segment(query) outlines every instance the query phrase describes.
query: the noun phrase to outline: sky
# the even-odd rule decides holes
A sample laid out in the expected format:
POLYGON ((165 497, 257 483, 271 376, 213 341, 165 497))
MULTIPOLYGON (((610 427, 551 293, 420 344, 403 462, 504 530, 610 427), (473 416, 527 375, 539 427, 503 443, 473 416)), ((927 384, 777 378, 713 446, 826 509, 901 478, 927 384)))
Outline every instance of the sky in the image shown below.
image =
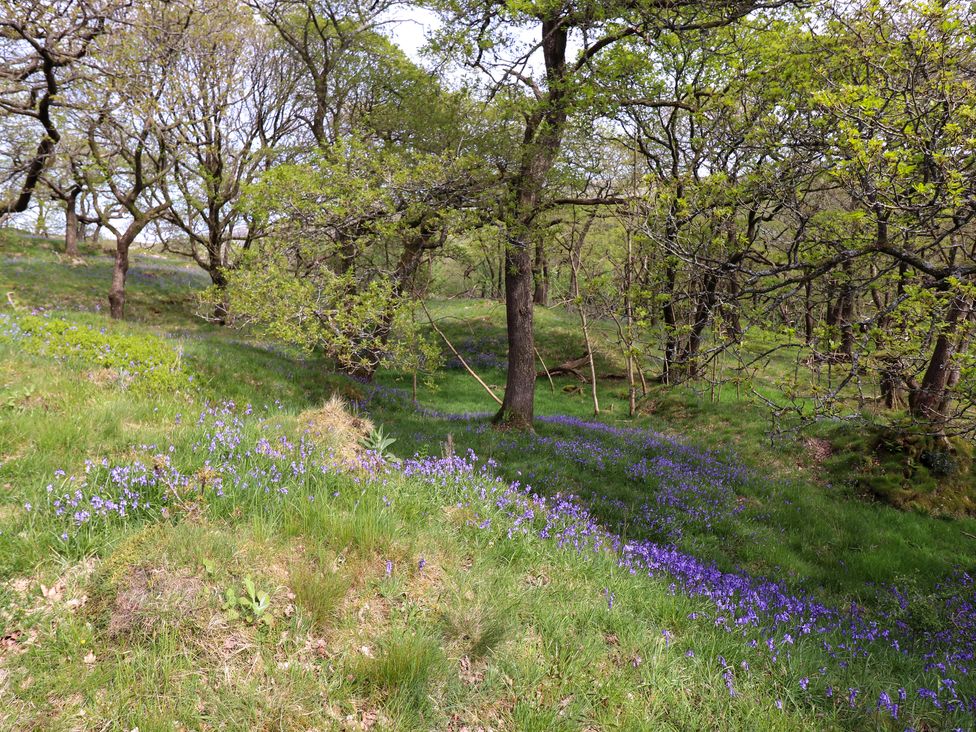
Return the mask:
POLYGON ((387 32, 397 45, 401 47, 414 62, 421 63, 422 59, 420 51, 426 42, 428 32, 439 25, 439 20, 433 12, 426 8, 411 7, 407 8, 398 8, 391 16, 392 22, 387 28, 387 32))

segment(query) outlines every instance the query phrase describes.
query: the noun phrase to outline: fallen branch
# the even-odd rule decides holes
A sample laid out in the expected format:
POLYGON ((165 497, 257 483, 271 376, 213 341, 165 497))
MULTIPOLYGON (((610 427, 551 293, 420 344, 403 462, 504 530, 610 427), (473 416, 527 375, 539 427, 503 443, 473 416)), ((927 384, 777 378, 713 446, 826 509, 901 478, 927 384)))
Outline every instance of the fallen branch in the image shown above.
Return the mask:
POLYGON ((540 353, 536 347, 535 352, 542 366, 549 381, 551 390, 554 393, 555 389, 552 377, 540 353))
POLYGON ((426 307, 425 303, 421 299, 420 303, 434 331, 439 335, 450 350, 466 370, 485 390, 497 404, 502 405, 502 401, 480 377, 476 373, 467 363, 460 354, 454 347, 444 333, 438 328, 426 307))
MULTIPOLYGON (((589 357, 588 353, 576 359, 569 360, 547 371, 550 376, 570 374, 574 376, 584 383, 587 381, 586 377, 578 371, 578 368, 588 363, 589 357)), ((541 378, 543 374, 541 372, 536 375, 541 378)))

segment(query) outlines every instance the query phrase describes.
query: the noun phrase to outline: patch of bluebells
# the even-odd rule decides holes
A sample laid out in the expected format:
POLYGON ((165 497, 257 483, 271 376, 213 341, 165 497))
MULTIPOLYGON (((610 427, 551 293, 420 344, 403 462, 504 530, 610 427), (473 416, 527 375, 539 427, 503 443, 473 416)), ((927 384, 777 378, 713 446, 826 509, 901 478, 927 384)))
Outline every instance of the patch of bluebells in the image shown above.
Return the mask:
MULTIPOLYGON (((147 458, 119 466, 104 461, 87 463, 84 476, 59 475, 60 489, 49 488, 49 502, 65 538, 100 522, 157 516, 175 502, 193 496, 218 504, 232 492, 257 500, 286 500, 290 493, 311 494, 324 476, 338 475, 380 495, 396 495, 386 488, 391 478, 399 475, 422 483, 434 499, 470 509, 472 529, 508 537, 531 536, 580 555, 609 554, 625 572, 664 582, 671 593, 698 599, 702 606, 688 617, 738 636, 755 657, 752 665, 743 660, 741 674, 748 674, 758 660, 760 669, 787 661, 800 643, 825 658, 817 684, 804 675, 798 683, 802 694, 841 699, 845 706, 898 719, 909 709, 929 708, 955 717, 976 712, 970 677, 976 660, 976 586, 968 573, 952 578, 957 593, 943 606, 941 627, 918 629, 901 619, 870 613, 854 603, 845 608, 830 607, 775 580, 723 570, 673 546, 648 539, 628 540, 604 527, 580 499, 570 494, 540 495, 528 484, 501 479, 495 460, 480 460, 473 454, 389 460, 368 452, 351 461, 336 458, 303 438, 292 439, 276 428, 274 416, 280 405, 245 420, 235 404, 229 402, 206 409, 197 419, 203 434, 191 448, 203 461, 203 466, 185 473, 172 464, 170 451, 142 445, 147 458), (923 663, 925 686, 871 692, 840 683, 827 684, 833 668, 841 679, 850 679, 850 664, 876 659, 883 652, 923 663)), ((607 430, 622 440, 634 440, 651 448, 662 443, 674 446, 673 459, 653 473, 680 486, 688 464, 696 464, 708 475, 732 490, 741 471, 658 435, 603 426, 583 428, 596 432, 607 430)), ((731 695, 737 694, 733 669, 723 661, 721 673, 731 695)), ((620 604, 608 588, 603 596, 611 612, 620 604)), ((664 630, 666 646, 671 634, 664 630)))
MULTIPOLYGON (((938 690, 921 687, 915 691, 913 702, 956 714, 976 713, 976 697, 959 692, 957 678, 969 681, 976 649, 976 590, 968 574, 957 578, 958 595, 945 619, 945 626, 937 631, 918 631, 903 623, 886 624, 884 617, 872 617, 856 603, 846 608, 831 608, 810 595, 794 593, 782 583, 741 572, 726 572, 674 547, 646 540, 628 541, 602 528, 578 498, 562 494, 543 498, 526 485, 493 477, 493 461, 479 462, 471 451, 465 457, 417 458, 403 462, 402 471, 443 491, 452 486, 462 505, 476 510, 471 526, 514 535, 531 535, 581 554, 614 552, 619 566, 631 573, 666 581, 673 595, 679 593, 704 601, 706 609, 690 614, 691 620, 710 620, 715 627, 739 636, 760 656, 775 664, 783 656, 788 658, 799 643, 815 647, 841 673, 856 659, 867 661, 883 651, 921 660, 938 690)), ((844 702, 850 707, 870 712, 882 711, 896 720, 909 694, 904 688, 899 689, 897 702, 887 691, 870 700, 857 687, 848 687, 844 702)), ((735 695, 734 674, 728 666, 722 674, 731 695, 735 695)), ((800 691, 813 694, 809 678, 800 678, 800 691)), ((833 697, 833 685, 820 692, 827 698, 833 697)), ((751 666, 744 660, 741 670, 749 674, 751 666)), ((830 673, 825 665, 820 675, 830 673)))
MULTIPOLYGON (((551 456, 553 464, 570 462, 593 476, 613 474, 616 482, 626 481, 648 499, 636 505, 628 504, 613 496, 587 494, 588 505, 602 517, 625 516, 630 534, 667 542, 677 542, 693 527, 697 533, 710 531, 742 510, 745 506, 737 499, 738 487, 747 476, 745 469, 717 453, 692 446, 672 437, 647 429, 614 426, 563 415, 539 416, 536 421, 552 427, 553 434, 511 433, 498 440, 496 447, 500 455, 529 453, 540 456, 551 456)), ((488 430, 488 413, 453 414, 440 412, 415 404, 407 391, 374 384, 361 406, 366 412, 372 407, 408 409, 426 418, 462 424, 469 432, 480 433, 488 430)), ((560 480, 550 465, 541 477, 550 486, 560 480)))
MULTIPOLYGON (((204 409, 196 420, 203 433, 190 450, 202 458, 202 463, 191 469, 179 469, 172 460, 173 445, 161 451, 156 445, 139 445, 140 458, 121 464, 112 464, 108 460, 86 461, 83 474, 69 476, 62 470, 55 471, 55 481, 47 486, 48 505, 62 540, 69 543, 78 536, 108 523, 165 516, 169 511, 186 507, 188 503, 206 499, 213 500, 216 505, 230 493, 281 497, 306 488, 323 474, 346 475, 356 484, 368 477, 375 480, 380 468, 386 469, 384 461, 376 454, 367 452, 354 458, 339 458, 330 450, 323 452, 304 436, 296 441, 278 431, 267 417, 259 423, 257 434, 242 417, 233 401, 204 409)), ((249 404, 244 411, 244 417, 252 412, 249 404)), ((282 409, 277 402, 272 412, 282 409)))
MULTIPOLYGON (((465 362, 474 368, 486 369, 491 368, 503 370, 507 368, 507 359, 504 355, 507 351, 507 341, 505 335, 487 336, 472 336, 461 339, 454 344, 458 351, 463 355, 465 362)), ((453 354, 445 353, 445 366, 450 369, 464 369, 461 361, 453 354)))

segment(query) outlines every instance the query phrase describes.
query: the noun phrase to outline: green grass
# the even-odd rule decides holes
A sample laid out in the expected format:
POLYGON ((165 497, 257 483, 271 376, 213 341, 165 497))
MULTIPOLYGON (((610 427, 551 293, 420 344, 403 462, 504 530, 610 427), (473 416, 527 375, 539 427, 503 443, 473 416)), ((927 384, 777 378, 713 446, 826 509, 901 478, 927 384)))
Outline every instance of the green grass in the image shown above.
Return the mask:
MULTIPOLYGON (((298 414, 338 390, 353 399, 369 398, 369 389, 331 374, 326 364, 194 319, 193 292, 206 281, 182 262, 136 257, 130 323, 113 323, 93 311, 107 285, 107 259, 89 252, 90 264, 74 268, 34 244, 1 253, 17 261, 0 272, 0 284, 21 304, 50 308, 69 322, 106 328, 108 335, 179 347, 193 387, 157 393, 122 387, 82 367, 0 342, 0 626, 15 639, 0 652, 0 729, 437 729, 492 727, 501 730, 662 729, 821 730, 903 729, 880 715, 798 690, 797 680, 821 664, 821 650, 798 644, 790 656, 762 666, 740 639, 692 616, 708 603, 672 593, 664 580, 629 575, 606 555, 580 556, 538 538, 477 529, 452 493, 400 475, 363 483, 354 475, 321 474, 289 484, 289 494, 270 500, 253 491, 219 500, 205 490, 182 510, 105 524, 67 546, 59 537, 61 524, 44 508, 57 469, 80 475, 89 459, 121 463, 162 451, 190 475, 203 468, 210 451, 192 449, 208 430, 195 421, 204 405, 226 399, 254 406, 243 431, 253 441, 266 430, 298 437, 298 414), (271 596, 271 626, 226 620, 222 597, 248 577, 271 596), (719 658, 735 671, 736 697, 729 696, 719 658), (739 672, 743 660, 757 665, 752 675, 739 672)), ((940 519, 866 500, 850 487, 831 484, 798 444, 768 443, 764 410, 727 388, 716 397, 689 389, 651 392, 639 419, 628 420, 622 382, 601 385, 602 418, 609 424, 646 427, 736 456, 750 472, 738 489, 744 508, 730 521, 686 531, 679 545, 720 565, 775 577, 834 602, 875 603, 866 583, 900 582, 937 607, 936 584, 956 567, 974 566, 976 521, 940 519)), ((373 400, 370 415, 397 439, 392 452, 439 454, 445 441, 498 461, 501 475, 530 481, 540 493, 574 492, 589 501, 604 525, 625 534, 636 531, 628 517, 645 490, 618 470, 591 470, 561 454, 487 428, 484 421, 460 422, 425 416, 399 397, 373 400)), ((449 301, 431 308, 450 338, 498 345, 504 312, 498 303, 449 301)), ((420 404, 447 413, 492 411, 493 403, 463 371, 446 369, 419 381, 420 404)), ((873 692, 926 677, 916 663, 885 654, 854 663, 842 681, 873 692)), ((539 350, 550 366, 584 350, 572 312, 539 310, 539 350)), ((573 380, 559 379, 553 392, 540 381, 536 413, 590 416, 588 395, 562 391, 573 380)), ((597 325, 603 372, 622 371, 609 325, 597 325)), ((951 719, 905 708, 919 729, 941 729, 951 719)), ((540 422, 539 437, 570 439, 578 434, 567 427, 540 422)), ((411 374, 382 374, 379 384, 410 391, 411 374)), ((504 372, 486 367, 481 374, 501 390, 504 372)))

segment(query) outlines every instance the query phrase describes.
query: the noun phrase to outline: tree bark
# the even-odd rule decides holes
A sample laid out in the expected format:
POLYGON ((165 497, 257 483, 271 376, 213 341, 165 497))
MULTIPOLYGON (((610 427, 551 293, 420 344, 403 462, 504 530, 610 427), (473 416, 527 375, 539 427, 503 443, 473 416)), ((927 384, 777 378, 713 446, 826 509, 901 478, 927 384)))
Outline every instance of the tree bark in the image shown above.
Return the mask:
POLYGON ((674 265, 668 264, 666 273, 667 300, 663 303, 662 310, 666 333, 663 370, 661 381, 666 385, 673 383, 678 350, 677 331, 677 322, 674 304, 676 277, 676 271, 674 265))
POLYGON ((536 243, 535 252, 535 258, 534 277, 535 287, 533 297, 533 302, 538 305, 547 306, 549 297, 549 271, 545 248, 544 240, 540 237, 536 243))
POLYGON ((945 412, 948 405, 947 388, 952 371, 951 362, 955 352, 955 339, 957 324, 968 317, 969 304, 963 295, 957 295, 952 300, 946 318, 945 325, 937 337, 934 348, 920 386, 910 397, 910 409, 913 417, 941 426, 945 419, 945 412))
POLYGON ((717 300, 716 291, 718 279, 714 274, 710 272, 705 275, 703 286, 703 291, 699 294, 694 323, 690 332, 687 348, 681 359, 685 366, 687 379, 696 379, 700 374, 700 365, 697 359, 704 336, 705 329, 711 320, 713 311, 717 300))
POLYGON ((815 321, 813 299, 813 281, 809 279, 805 282, 804 289, 805 296, 804 309, 804 328, 805 344, 812 347, 814 341, 815 321))
POLYGON ((495 423, 522 429, 531 429, 534 415, 534 395, 536 378, 533 321, 533 265, 530 243, 533 239, 533 221, 539 205, 546 177, 558 154, 567 117, 565 94, 567 27, 558 16, 542 20, 542 47, 546 70, 548 90, 540 100, 537 110, 527 117, 518 175, 513 179, 511 191, 514 208, 509 219, 514 231, 510 230, 505 255, 505 286, 508 345, 508 368, 504 401, 494 419, 495 423))
POLYGON ((126 282, 129 265, 129 250, 132 240, 129 234, 117 237, 113 268, 112 280, 109 295, 110 314, 112 318, 120 320, 124 318, 126 295, 126 282))
POLYGON ((222 257, 222 245, 219 228, 211 224, 210 229, 210 236, 207 242, 207 267, 213 286, 220 292, 220 299, 214 304, 213 321, 219 325, 226 325, 228 313, 226 296, 227 278, 222 257))
POLYGON ((535 384, 532 285, 532 265, 528 244, 525 240, 514 239, 509 242, 505 270, 505 289, 508 347, 508 366, 505 391, 502 405, 495 417, 495 422, 519 429, 530 429, 534 418, 534 392, 535 384))
POLYGON ((80 256, 78 245, 79 231, 79 222, 77 212, 77 199, 80 192, 80 188, 73 188, 69 193, 66 200, 65 221, 65 253, 68 257, 77 258, 80 256))
POLYGON ((624 305, 626 324, 626 366, 628 389, 628 415, 633 418, 636 413, 636 396, 634 350, 634 314, 632 296, 633 260, 633 238, 629 226, 626 230, 626 255, 624 275, 624 305))
POLYGON ((214 322, 222 326, 227 325, 228 310, 226 294, 227 282, 226 275, 221 265, 211 269, 210 272, 212 283, 219 292, 220 296, 219 300, 215 303, 212 317, 214 322))

